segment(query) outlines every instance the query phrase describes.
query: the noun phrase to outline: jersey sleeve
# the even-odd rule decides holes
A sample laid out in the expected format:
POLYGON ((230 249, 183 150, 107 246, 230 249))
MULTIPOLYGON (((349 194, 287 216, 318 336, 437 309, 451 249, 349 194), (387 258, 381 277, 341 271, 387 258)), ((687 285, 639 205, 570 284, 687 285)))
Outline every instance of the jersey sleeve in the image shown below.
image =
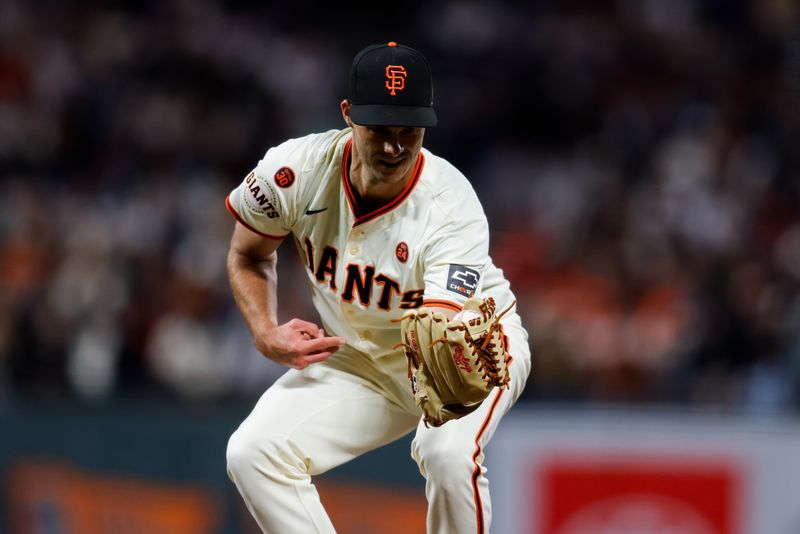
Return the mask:
POLYGON ((481 211, 480 215, 458 223, 452 222, 436 233, 437 237, 430 245, 423 261, 425 287, 423 305, 449 308, 458 311, 469 297, 480 294, 484 269, 489 264, 488 247, 489 237, 487 220, 481 211))
POLYGON ((229 195, 226 200, 226 207, 237 221, 252 231, 267 238, 282 239, 290 233, 297 219, 298 197, 301 193, 301 185, 296 172, 302 168, 302 161, 297 156, 296 143, 287 143, 270 149, 259 163, 229 195))

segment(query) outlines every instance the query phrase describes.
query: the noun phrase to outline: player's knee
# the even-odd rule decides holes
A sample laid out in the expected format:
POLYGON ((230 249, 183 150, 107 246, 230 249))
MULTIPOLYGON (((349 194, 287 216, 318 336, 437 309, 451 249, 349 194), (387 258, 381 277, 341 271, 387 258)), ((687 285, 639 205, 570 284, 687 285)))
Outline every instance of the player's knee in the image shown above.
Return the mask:
POLYGON ((423 475, 427 478, 436 480, 438 484, 446 485, 450 483, 461 484, 464 480, 468 480, 475 468, 473 457, 475 446, 473 442, 472 447, 446 439, 444 435, 429 436, 433 439, 416 439, 413 444, 412 455, 418 464, 423 475), (440 437, 445 439, 435 439, 440 437))
POLYGON ((254 457, 255 449, 254 445, 241 430, 238 430, 231 435, 228 442, 226 451, 227 471, 230 478, 235 481, 238 478, 245 472, 252 468, 255 463, 254 457))
POLYGON ((227 467, 228 475, 235 482, 239 479, 253 475, 276 477, 291 473, 302 474, 297 467, 306 465, 298 459, 296 453, 289 444, 285 436, 248 432, 246 428, 241 427, 231 435, 226 451, 227 467))
POLYGON ((268 459, 267 451, 274 449, 266 438, 255 436, 244 428, 240 427, 229 439, 226 451, 227 467, 229 476, 235 481, 237 477, 246 476, 257 469, 261 471, 268 470, 272 462, 268 459))

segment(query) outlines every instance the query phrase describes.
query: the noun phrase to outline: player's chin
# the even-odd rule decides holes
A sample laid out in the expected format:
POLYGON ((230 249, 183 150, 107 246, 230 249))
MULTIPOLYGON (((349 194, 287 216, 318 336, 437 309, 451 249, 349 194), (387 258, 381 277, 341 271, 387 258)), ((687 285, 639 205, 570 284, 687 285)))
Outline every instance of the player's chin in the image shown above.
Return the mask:
POLYGON ((404 159, 396 162, 382 160, 378 160, 374 166, 379 175, 388 178, 400 176, 404 176, 408 171, 407 159, 404 159))

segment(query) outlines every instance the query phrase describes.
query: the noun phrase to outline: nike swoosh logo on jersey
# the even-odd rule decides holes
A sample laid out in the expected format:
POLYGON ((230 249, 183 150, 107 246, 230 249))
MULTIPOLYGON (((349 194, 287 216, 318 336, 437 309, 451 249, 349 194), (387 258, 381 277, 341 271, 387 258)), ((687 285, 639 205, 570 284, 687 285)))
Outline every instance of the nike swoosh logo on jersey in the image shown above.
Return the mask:
POLYGON ((324 211, 328 209, 326 206, 325 208, 317 209, 313 210, 309 208, 306 209, 305 214, 307 215, 311 215, 319 213, 324 211))

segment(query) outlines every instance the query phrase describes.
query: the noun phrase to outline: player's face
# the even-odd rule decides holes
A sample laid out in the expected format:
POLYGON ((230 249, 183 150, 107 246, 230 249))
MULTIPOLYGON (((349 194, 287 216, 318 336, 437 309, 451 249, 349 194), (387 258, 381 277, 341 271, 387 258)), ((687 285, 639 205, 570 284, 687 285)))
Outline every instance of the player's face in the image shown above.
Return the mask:
POLYGON ((350 117, 350 108, 348 100, 344 100, 341 104, 342 111, 345 121, 353 129, 353 149, 354 157, 358 158, 359 164, 364 166, 369 176, 370 181, 388 183, 400 182, 410 175, 413 169, 422 145, 425 129, 417 127, 379 126, 364 126, 353 123, 350 117))
POLYGON ((392 182, 400 180, 410 175, 417 160, 422 145, 425 129, 417 127, 363 126, 353 124, 353 137, 355 148, 361 160, 374 178, 392 182))

